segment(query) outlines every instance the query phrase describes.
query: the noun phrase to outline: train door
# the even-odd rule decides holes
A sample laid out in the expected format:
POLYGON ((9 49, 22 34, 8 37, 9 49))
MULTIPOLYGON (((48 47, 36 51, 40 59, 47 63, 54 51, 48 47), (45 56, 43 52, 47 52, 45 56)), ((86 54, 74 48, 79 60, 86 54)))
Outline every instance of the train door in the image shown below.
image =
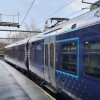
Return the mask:
POLYGON ((51 36, 53 37, 50 37, 49 48, 50 46, 49 50, 50 49, 49 53, 50 55, 49 63, 50 61, 49 66, 49 71, 50 81, 54 87, 56 85, 55 80, 55 36, 51 36))
POLYGON ((54 86, 55 84, 55 36, 51 36, 53 37, 47 38, 43 41, 45 42, 44 49, 44 55, 45 53, 44 62, 44 72, 45 80, 53 84, 54 86))
POLYGON ((47 82, 50 82, 49 71, 49 38, 46 38, 44 41, 44 77, 47 82))

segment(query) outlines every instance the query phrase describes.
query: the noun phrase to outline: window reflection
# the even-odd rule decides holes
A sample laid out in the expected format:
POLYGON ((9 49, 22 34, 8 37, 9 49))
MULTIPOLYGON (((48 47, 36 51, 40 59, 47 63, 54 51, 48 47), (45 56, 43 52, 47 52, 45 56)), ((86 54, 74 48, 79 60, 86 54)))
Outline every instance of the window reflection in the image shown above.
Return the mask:
POLYGON ((62 64, 62 69, 67 70, 74 72, 76 72, 76 66, 77 60, 76 56, 77 52, 76 54, 77 50, 77 47, 76 42, 72 42, 74 43, 65 43, 61 45, 62 54, 61 58, 62 64))
POLYGON ((93 77, 100 78, 100 40, 95 40, 97 41, 86 41, 85 44, 85 54, 84 59, 85 73, 86 74, 93 77))

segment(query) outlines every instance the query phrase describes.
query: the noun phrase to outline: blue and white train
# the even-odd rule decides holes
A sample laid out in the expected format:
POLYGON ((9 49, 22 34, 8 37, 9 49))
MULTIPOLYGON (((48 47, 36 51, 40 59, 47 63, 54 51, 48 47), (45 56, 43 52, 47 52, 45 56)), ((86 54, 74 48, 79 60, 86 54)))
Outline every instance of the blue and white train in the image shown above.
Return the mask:
POLYGON ((90 11, 82 15, 70 20, 69 19, 59 18, 51 18, 51 23, 53 20, 58 22, 50 27, 50 26, 45 25, 46 28, 44 32, 30 38, 5 46, 5 53, 4 58, 6 61, 11 63, 23 69, 33 73, 45 81, 51 86, 61 92, 67 94, 72 98, 78 100, 100 100, 100 9, 99 7, 95 8, 90 11))

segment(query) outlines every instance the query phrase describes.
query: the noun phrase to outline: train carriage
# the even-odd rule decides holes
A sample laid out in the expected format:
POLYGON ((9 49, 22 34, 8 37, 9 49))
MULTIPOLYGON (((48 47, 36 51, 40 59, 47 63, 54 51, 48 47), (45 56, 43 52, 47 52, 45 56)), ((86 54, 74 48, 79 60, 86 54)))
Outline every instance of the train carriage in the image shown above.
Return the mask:
POLYGON ((44 32, 31 38, 24 40, 14 44, 9 45, 5 47, 5 59, 9 62, 14 63, 20 67, 32 72, 57 90, 63 93, 67 94, 72 98, 78 100, 100 100, 100 8, 98 7, 95 8, 94 5, 91 9, 93 10, 82 15, 70 20, 65 18, 50 18, 51 22, 56 20, 58 22, 53 25, 49 26, 49 28, 46 24, 45 30, 44 32))
POLYGON ((28 48, 29 54, 29 70, 33 73, 37 75, 41 78, 44 79, 44 74, 43 76, 44 72, 44 66, 43 68, 44 64, 44 46, 43 33, 38 34, 40 35, 35 36, 29 40, 28 45, 29 43, 29 50, 28 48))
POLYGON ((48 67, 48 79, 53 85, 53 82, 56 81, 56 87, 58 88, 65 93, 69 94, 72 98, 76 99, 91 100, 99 100, 100 98, 99 94, 100 94, 100 50, 100 12, 100 8, 94 10, 75 18, 70 21, 66 22, 67 23, 63 25, 65 26, 58 26, 50 30, 49 31, 49 35, 47 30, 47 33, 46 31, 44 37, 44 41, 46 41, 45 45, 49 43, 49 44, 45 52, 46 53, 47 52, 46 63, 44 63, 44 69, 47 64, 48 64, 47 69, 48 67), (50 69, 50 68, 54 69, 55 76, 53 77, 54 81, 50 77, 53 76, 53 71, 51 74, 50 69), (53 48, 54 50, 50 55, 50 51, 52 51, 52 48, 49 46, 53 44, 54 45, 53 48), (50 56, 53 60, 53 64, 54 64, 52 67, 52 59, 50 62, 50 56), (51 44, 50 43, 50 41, 52 41, 51 44), (52 57, 52 53, 54 56, 52 57), (54 53, 55 51, 55 55, 54 53), (48 56, 49 54, 49 58, 48 56))
POLYGON ((27 38, 27 39, 19 41, 13 44, 11 44, 5 47, 5 53, 4 58, 6 62, 9 62, 15 65, 15 67, 21 67, 23 69, 28 70, 28 64, 27 66, 28 59, 27 55, 28 57, 27 49, 28 51, 28 44, 27 44, 29 39, 31 38, 27 38))
POLYGON ((100 25, 98 22, 98 24, 87 27, 70 32, 67 35, 67 33, 59 35, 55 38, 57 39, 56 44, 56 57, 58 58, 56 61, 56 82, 57 86, 61 88, 63 92, 69 92, 73 94, 75 94, 71 96, 76 96, 84 99, 84 100, 88 99, 91 100, 95 100, 93 99, 99 100, 100 86, 100 49, 100 27, 99 29, 100 25), (97 89, 96 87, 97 85, 97 89))

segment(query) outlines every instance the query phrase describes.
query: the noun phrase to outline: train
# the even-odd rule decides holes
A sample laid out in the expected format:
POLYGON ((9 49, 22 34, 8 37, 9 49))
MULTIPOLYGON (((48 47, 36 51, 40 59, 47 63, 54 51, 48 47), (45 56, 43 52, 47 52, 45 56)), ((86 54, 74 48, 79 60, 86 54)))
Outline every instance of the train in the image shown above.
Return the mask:
POLYGON ((70 96, 72 99, 77 100, 100 100, 100 6, 92 5, 91 10, 88 12, 72 19, 66 18, 51 18, 45 22, 45 30, 39 34, 23 40, 17 42, 6 46, 4 49, 4 58, 6 62, 9 62, 15 65, 15 66, 25 70, 30 73, 31 72, 42 80, 41 82, 45 81, 48 85, 61 92, 70 96), (51 22, 51 26, 48 25, 48 21, 51 22))

